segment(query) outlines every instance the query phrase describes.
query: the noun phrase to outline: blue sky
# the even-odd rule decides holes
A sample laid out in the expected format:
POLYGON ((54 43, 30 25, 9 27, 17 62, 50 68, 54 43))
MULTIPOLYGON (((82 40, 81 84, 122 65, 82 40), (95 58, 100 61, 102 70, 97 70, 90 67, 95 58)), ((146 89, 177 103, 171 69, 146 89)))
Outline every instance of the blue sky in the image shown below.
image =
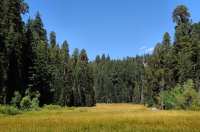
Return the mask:
POLYGON ((172 20, 172 13, 176 6, 183 4, 188 7, 193 22, 200 22, 199 8, 200 2, 199 0, 129 0, 57 0, 23 0, 28 3, 30 8, 29 13, 22 17, 25 22, 27 22, 28 17, 34 18, 37 11, 41 14, 45 30, 46 28, 49 38, 49 33, 52 31, 56 32, 57 42, 61 45, 65 39, 69 43, 70 55, 75 48, 82 49, 82 48, 86 49, 87 54, 90 60, 95 60, 96 55, 109 54, 112 59, 122 59, 123 57, 141 55, 145 53, 152 53, 153 48, 158 42, 162 42, 162 39, 165 32, 169 32, 172 42, 174 37, 174 26, 176 25, 172 20))

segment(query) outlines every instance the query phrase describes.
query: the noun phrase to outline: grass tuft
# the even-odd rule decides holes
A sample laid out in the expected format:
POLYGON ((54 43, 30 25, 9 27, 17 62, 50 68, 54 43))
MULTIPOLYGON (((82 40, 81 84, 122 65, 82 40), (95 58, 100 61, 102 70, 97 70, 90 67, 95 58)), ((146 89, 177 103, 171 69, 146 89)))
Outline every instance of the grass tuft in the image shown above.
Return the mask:
POLYGON ((53 104, 47 105, 45 104, 43 107, 43 109, 54 110, 63 108, 61 106, 57 105, 51 105, 53 104))

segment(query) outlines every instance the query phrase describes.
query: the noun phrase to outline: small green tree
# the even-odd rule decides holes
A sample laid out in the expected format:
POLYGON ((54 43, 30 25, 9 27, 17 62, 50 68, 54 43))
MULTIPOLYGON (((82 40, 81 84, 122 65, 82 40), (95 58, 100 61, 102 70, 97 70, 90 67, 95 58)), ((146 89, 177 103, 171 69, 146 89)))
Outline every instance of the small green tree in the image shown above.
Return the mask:
POLYGON ((22 110, 29 110, 31 107, 31 100, 29 95, 24 97, 23 97, 20 103, 20 106, 22 110))
POLYGON ((178 85, 173 89, 169 92, 165 92, 164 95, 164 108, 167 109, 187 109, 191 107, 191 106, 195 107, 193 106, 198 106, 197 99, 198 101, 198 94, 195 90, 194 88, 194 84, 192 80, 190 79, 189 79, 186 84, 182 86, 178 85))
POLYGON ((19 109, 20 107, 21 96, 19 92, 17 91, 14 92, 14 97, 12 98, 11 103, 14 107, 19 109))
POLYGON ((20 108, 23 110, 29 110, 31 105, 30 91, 29 87, 27 90, 26 88, 25 95, 22 99, 20 103, 20 108))
POLYGON ((39 108, 39 101, 40 93, 37 91, 35 94, 35 96, 31 101, 30 109, 33 110, 38 110, 39 108))
POLYGON ((193 104, 194 104, 197 99, 197 97, 198 93, 196 92, 194 88, 194 84, 192 80, 193 79, 189 79, 186 84, 185 87, 183 94, 183 95, 185 99, 185 104, 188 108, 189 107, 193 104))
POLYGON ((20 106, 22 110, 35 110, 39 109, 39 101, 40 93, 37 91, 36 93, 32 93, 31 94, 30 89, 26 89, 25 94, 25 95, 22 99, 20 103, 20 106), (31 96, 35 97, 31 99, 31 96))
POLYGON ((185 109, 184 100, 184 98, 182 94, 181 94, 183 90, 181 86, 179 85, 176 86, 176 87, 169 92, 165 91, 167 92, 164 92, 163 99, 164 105, 164 109, 185 109))

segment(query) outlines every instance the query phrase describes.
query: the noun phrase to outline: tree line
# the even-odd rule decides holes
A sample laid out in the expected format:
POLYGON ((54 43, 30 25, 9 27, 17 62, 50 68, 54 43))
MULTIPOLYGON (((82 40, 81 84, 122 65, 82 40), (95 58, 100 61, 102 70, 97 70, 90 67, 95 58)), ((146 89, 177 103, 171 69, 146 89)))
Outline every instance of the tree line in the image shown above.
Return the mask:
POLYGON ((29 18, 26 24, 22 20, 21 15, 27 13, 29 8, 28 4, 21 0, 9 1, 11 0, 3 0, 0 4, 0 15, 1 21, 0 28, 1 32, 0 37, 1 44, 0 51, 1 49, 0 68, 0 104, 10 104, 15 91, 18 91, 23 98, 25 96, 25 92, 28 88, 31 93, 39 92, 41 96, 39 99, 40 105, 54 103, 63 106, 95 106, 93 83, 93 77, 92 68, 88 61, 89 60, 85 49, 80 50, 76 49, 71 57, 69 54, 69 47, 66 39, 61 46, 56 42, 56 34, 53 30, 49 35, 49 41, 47 37, 47 32, 44 27, 40 13, 37 12, 34 19, 29 18))
MULTIPOLYGON (((69 46, 66 40, 61 44, 56 43, 56 33, 51 31, 48 38, 47 32, 44 27, 40 13, 37 12, 34 19, 29 18, 26 23, 22 20, 21 15, 28 13, 29 5, 22 0, 8 1, 10 0, 2 0, 0 3, 0 64, 0 104, 8 104, 12 103, 13 98, 17 90, 19 97, 27 97, 27 92, 33 95, 37 92, 38 101, 40 106, 47 104, 55 104, 63 106, 95 106, 96 103, 138 103, 147 104, 150 106, 156 105, 162 109, 184 109, 200 105, 200 23, 192 23, 187 7, 183 5, 177 6, 172 13, 172 20, 177 24, 175 28, 174 40, 173 43, 168 32, 164 34, 162 42, 157 43, 152 54, 137 55, 133 57, 128 56, 122 59, 111 59, 107 54, 97 55, 95 60, 90 62, 85 49, 80 50, 75 48, 72 55, 69 54, 69 46)), ((36 96, 28 96, 33 99, 36 96)))

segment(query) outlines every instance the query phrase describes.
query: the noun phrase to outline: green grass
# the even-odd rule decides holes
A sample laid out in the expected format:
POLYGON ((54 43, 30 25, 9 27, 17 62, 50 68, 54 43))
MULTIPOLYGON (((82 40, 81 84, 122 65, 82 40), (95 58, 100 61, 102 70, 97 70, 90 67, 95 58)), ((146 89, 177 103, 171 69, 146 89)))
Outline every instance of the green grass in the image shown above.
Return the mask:
POLYGON ((141 105, 123 104, 97 104, 97 107, 80 107, 76 108, 74 107, 70 108, 68 107, 64 108, 48 109, 42 109, 38 111, 25 111, 20 115, 10 116, 0 115, 0 131, 5 132, 76 132, 80 131, 99 132, 109 132, 113 131, 120 132, 131 132, 138 131, 136 132, 151 131, 179 131, 183 132, 185 131, 192 132, 196 132, 200 131, 200 112, 196 111, 173 110, 169 111, 160 111, 162 110, 154 111, 141 105))

